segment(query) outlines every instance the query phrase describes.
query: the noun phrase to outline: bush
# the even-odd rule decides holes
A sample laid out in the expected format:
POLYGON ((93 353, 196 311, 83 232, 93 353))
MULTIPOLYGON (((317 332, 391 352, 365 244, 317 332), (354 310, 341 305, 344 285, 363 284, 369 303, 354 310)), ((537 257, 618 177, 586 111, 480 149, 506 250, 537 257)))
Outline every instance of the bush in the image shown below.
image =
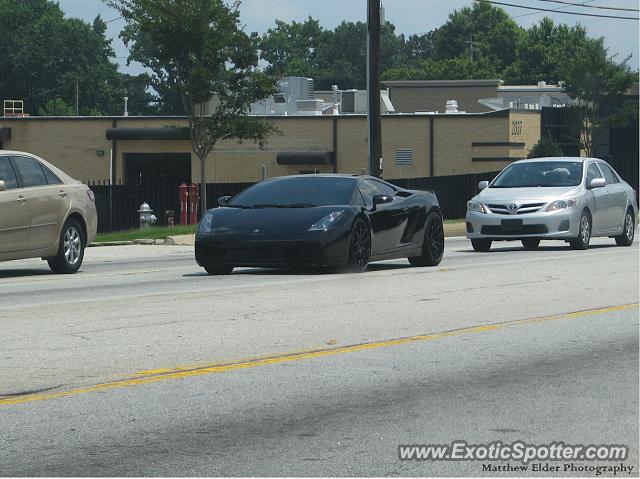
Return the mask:
POLYGON ((550 135, 544 136, 546 137, 541 137, 538 143, 529 151, 528 158, 552 157, 565 156, 559 144, 553 140, 550 135))

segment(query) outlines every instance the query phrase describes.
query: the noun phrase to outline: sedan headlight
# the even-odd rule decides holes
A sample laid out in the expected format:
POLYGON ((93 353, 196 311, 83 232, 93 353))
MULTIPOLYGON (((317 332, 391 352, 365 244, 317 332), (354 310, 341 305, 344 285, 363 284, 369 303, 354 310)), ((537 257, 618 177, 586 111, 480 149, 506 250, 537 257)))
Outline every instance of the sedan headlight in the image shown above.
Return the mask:
POLYGON ((205 234, 211 233, 212 227, 213 213, 207 212, 202 218, 198 227, 197 233, 200 235, 205 234))
POLYGON ((467 210, 470 211, 475 211, 481 213, 485 213, 487 212, 483 204, 480 203, 475 201, 468 201, 467 206, 467 210))
POLYGON ((549 205, 545 211, 550 212, 569 208, 578 205, 578 199, 573 198, 566 200, 557 200, 549 204, 549 205))
POLYGON ((307 231, 325 231, 339 218, 343 215, 344 211, 339 209, 338 211, 334 211, 324 217, 312 225, 307 231))

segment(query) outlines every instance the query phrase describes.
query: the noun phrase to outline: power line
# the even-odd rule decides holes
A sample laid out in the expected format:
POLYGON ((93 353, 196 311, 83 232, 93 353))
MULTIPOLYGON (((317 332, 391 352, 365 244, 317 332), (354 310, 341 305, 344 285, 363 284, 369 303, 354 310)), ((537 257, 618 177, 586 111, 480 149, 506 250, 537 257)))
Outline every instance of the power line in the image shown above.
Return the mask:
POLYGON ((125 17, 121 16, 107 21, 105 21, 106 24, 119 20, 124 18, 125 17))
MULTIPOLYGON (((524 14, 518 15, 511 17, 514 19, 530 16, 535 15, 540 15, 546 12, 530 12, 524 14)), ((587 1, 583 2, 584 4, 591 3, 596 0, 585 0, 587 1)), ((567 6, 559 7, 558 6, 558 10, 569 8, 568 4, 567 6)))
POLYGON ((506 6, 525 9, 546 12, 551 12, 571 15, 604 18, 618 19, 629 20, 634 20, 638 22, 639 18, 635 17, 612 16, 612 15, 595 14, 575 12, 564 11, 559 9, 547 9, 513 4, 509 3, 499 2, 491 0, 473 0, 477 2, 488 3, 494 5, 506 6))
POLYGON ((608 10, 626 11, 635 12, 639 12, 640 10, 631 8, 613 7, 593 5, 586 5, 587 2, 579 3, 573 3, 560 0, 537 0, 543 2, 555 3, 562 4, 570 6, 582 7, 587 8, 592 8, 608 10))

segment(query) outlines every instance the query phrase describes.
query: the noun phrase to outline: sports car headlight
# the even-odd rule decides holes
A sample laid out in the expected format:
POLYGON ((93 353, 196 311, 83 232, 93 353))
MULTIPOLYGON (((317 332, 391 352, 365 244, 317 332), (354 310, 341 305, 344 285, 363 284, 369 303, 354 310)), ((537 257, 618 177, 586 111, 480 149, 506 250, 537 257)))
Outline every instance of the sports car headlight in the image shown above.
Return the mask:
POLYGON ((307 231, 325 231, 339 218, 343 215, 344 211, 339 209, 338 211, 334 211, 327 215, 317 222, 312 225, 307 231))
POLYGON ((557 200, 549 204, 549 205, 545 211, 550 212, 569 208, 578 205, 578 200, 574 198, 566 200, 557 200))
POLYGON ((207 234, 211 232, 212 228, 213 213, 207 212, 202 218, 198 227, 198 234, 207 234))
POLYGON ((475 211, 481 213, 486 213, 486 210, 483 204, 480 203, 475 201, 468 201, 467 206, 467 210, 470 211, 475 211))

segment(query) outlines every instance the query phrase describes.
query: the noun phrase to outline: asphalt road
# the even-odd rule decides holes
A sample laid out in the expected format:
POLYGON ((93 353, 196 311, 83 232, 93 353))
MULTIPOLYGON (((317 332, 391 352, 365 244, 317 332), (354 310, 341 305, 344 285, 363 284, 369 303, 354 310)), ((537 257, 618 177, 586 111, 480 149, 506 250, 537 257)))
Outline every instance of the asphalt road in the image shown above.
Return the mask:
MULTIPOLYGON (((638 247, 617 248, 611 240, 596 240, 590 251, 571 251, 560 243, 544 243, 540 251, 528 251, 505 242, 486 254, 473 253, 466 239, 449 239, 444 261, 438 268, 410 268, 405 261, 383 262, 362 275, 242 269, 227 277, 209 277, 194 264, 190 247, 140 246, 89 249, 81 274, 53 277, 39 259, 0 264, 0 475, 90 475, 483 475, 481 462, 399 462, 398 444, 444 444, 460 438, 471 443, 522 440, 533 443, 627 444, 632 455, 624 464, 638 477, 638 247)), ((559 474, 592 475, 583 471, 563 472, 559 474)))

